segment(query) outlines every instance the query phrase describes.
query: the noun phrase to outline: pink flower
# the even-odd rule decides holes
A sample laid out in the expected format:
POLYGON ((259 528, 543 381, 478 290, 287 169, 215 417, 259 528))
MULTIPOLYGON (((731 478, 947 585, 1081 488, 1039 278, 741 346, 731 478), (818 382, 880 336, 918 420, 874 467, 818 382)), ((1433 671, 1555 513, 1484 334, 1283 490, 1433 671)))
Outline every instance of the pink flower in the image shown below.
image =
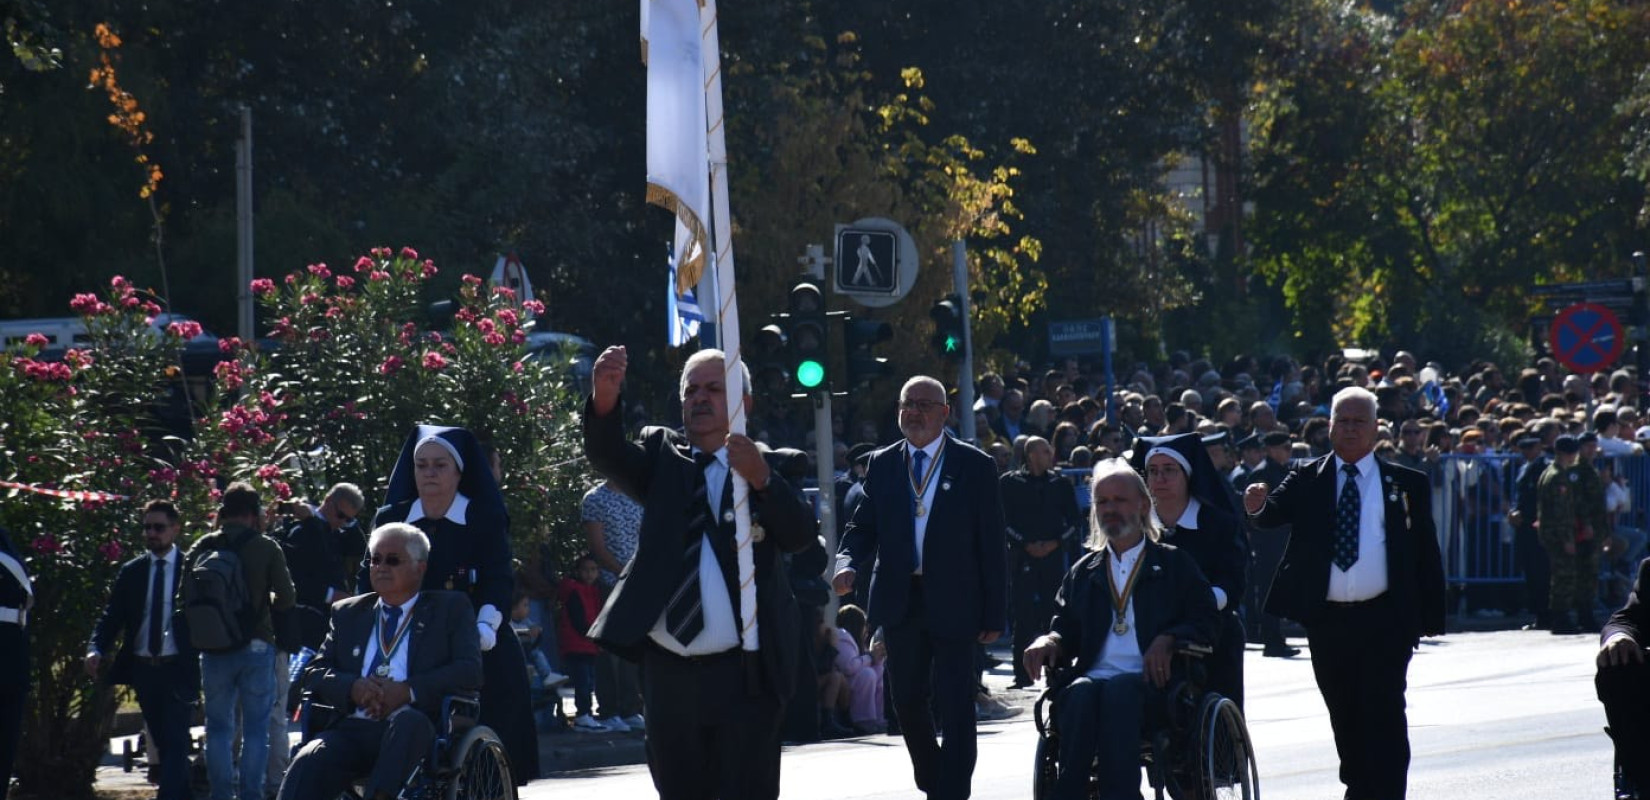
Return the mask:
POLYGON ((191 340, 202 335, 202 326, 197 322, 190 320, 183 320, 167 324, 168 333, 186 340, 191 340))
POLYGON ((133 295, 128 295, 121 300, 121 305, 126 308, 134 308, 140 306, 140 299, 133 295))
POLYGON ((270 487, 274 493, 277 499, 283 500, 290 499, 292 495, 292 490, 289 484, 283 481, 274 481, 270 483, 270 487))
POLYGON ((403 365, 403 359, 395 355, 390 355, 379 365, 378 372, 383 375, 391 375, 400 370, 403 365))
POLYGON ((50 342, 46 336, 41 333, 35 332, 27 335, 24 341, 25 345, 36 348, 44 348, 48 346, 50 342))
POLYGON ((241 347, 243 343, 238 337, 228 337, 219 340, 218 345, 221 353, 230 354, 237 352, 241 347))
POLYGON ((163 483, 174 483, 178 478, 178 472, 168 467, 154 469, 149 471, 148 476, 152 482, 163 483))
POLYGON ((255 474, 260 480, 269 481, 281 477, 282 471, 280 467, 274 464, 266 464, 257 469, 255 474))
POLYGON ((498 310, 496 315, 499 323, 509 327, 516 327, 519 323, 519 317, 513 309, 503 308, 498 310))
POLYGON ((526 332, 518 328, 512 332, 510 339, 513 344, 522 344, 526 342, 527 338, 526 332))
POLYGON ((476 320, 476 315, 470 308, 461 308, 453 314, 455 319, 464 322, 472 322, 476 320))
POLYGON ((274 409, 279 404, 278 400, 270 391, 262 391, 259 396, 259 405, 264 408, 274 409))
POLYGON ((502 346, 505 342, 505 338, 503 334, 495 332, 484 335, 483 339, 486 344, 493 346, 502 346))
POLYGON ((102 305, 96 295, 88 293, 75 294, 70 303, 70 309, 79 314, 86 315, 95 314, 98 306, 102 305))
POLYGON ((476 321, 476 326, 479 332, 483 334, 493 334, 496 330, 496 323, 491 318, 482 318, 476 321))
POLYGON ((307 266, 308 272, 324 280, 332 277, 332 273, 325 263, 315 263, 307 266))
POLYGON ((523 362, 518 360, 512 363, 511 368, 512 372, 520 374, 519 373, 523 372, 524 368, 523 362))
POLYGON ((521 305, 524 311, 533 315, 542 315, 545 311, 545 307, 543 303, 535 299, 524 300, 521 305))
POLYGON ((72 367, 76 369, 85 369, 91 366, 94 360, 88 351, 80 349, 68 349, 64 355, 64 362, 72 367))
POLYGON ((342 307, 335 305, 328 308, 326 312, 324 312, 324 317, 331 319, 341 318, 343 316, 344 312, 342 307))
POLYGON ((374 247, 369 251, 374 258, 385 260, 389 259, 393 253, 389 247, 374 247))
POLYGON ((347 275, 340 275, 336 277, 337 287, 342 290, 346 290, 352 288, 355 282, 355 279, 347 275))
POLYGON ((232 391, 240 388, 244 382, 244 377, 241 365, 234 361, 222 361, 215 365, 214 371, 220 385, 223 389, 232 391))
POLYGON ((318 342, 330 339, 331 335, 331 331, 324 327, 317 327, 310 330, 309 335, 310 340, 318 342))
POLYGON ((299 299, 300 305, 310 305, 320 300, 320 297, 317 293, 309 292, 302 295, 299 299))
POLYGON ((427 278, 432 277, 439 272, 432 260, 425 260, 421 266, 420 272, 423 277, 427 278))
POLYGON ((38 552, 44 554, 56 554, 63 552, 63 546, 53 537, 49 535, 43 535, 33 540, 32 547, 38 552))
POLYGON ((296 338, 298 334, 291 322, 290 317, 282 317, 275 321, 272 327, 271 335, 276 338, 290 341, 296 338))
POLYGON ((110 284, 113 289, 118 290, 123 289, 129 285, 129 281, 120 275, 116 275, 111 278, 110 284))
POLYGON ((492 290, 493 294, 512 301, 516 298, 516 294, 515 290, 509 287, 501 286, 495 286, 492 290))
POLYGON ((400 252, 400 257, 407 260, 411 260, 415 261, 419 259, 419 255, 415 249, 404 246, 400 252))
POLYGON ((354 271, 358 273, 371 270, 375 263, 366 256, 362 256, 355 261, 354 271))
POLYGON ((435 351, 427 351, 423 357, 422 361, 422 365, 426 370, 439 371, 447 366, 447 360, 439 353, 435 351))
POLYGON ((109 540, 98 547, 98 552, 108 561, 112 563, 119 561, 124 552, 122 547, 116 540, 109 540))
POLYGON ((466 284, 474 286, 479 286, 484 280, 478 276, 470 274, 466 274, 462 276, 462 281, 466 284))
POLYGON ((289 273, 284 278, 285 283, 289 285, 295 284, 298 278, 299 273, 289 273))
POLYGON ((251 291, 256 295, 265 296, 275 292, 276 286, 273 280, 268 278, 257 278, 251 281, 250 286, 251 291))
MULTIPOLYGON (((143 313, 150 317, 156 316, 162 312, 162 308, 157 304, 151 301, 143 301, 140 307, 143 313)), ((152 324, 151 320, 145 324, 152 324)))
POLYGON ((373 282, 380 282, 389 280, 391 276, 388 272, 373 270, 369 275, 369 280, 373 282))

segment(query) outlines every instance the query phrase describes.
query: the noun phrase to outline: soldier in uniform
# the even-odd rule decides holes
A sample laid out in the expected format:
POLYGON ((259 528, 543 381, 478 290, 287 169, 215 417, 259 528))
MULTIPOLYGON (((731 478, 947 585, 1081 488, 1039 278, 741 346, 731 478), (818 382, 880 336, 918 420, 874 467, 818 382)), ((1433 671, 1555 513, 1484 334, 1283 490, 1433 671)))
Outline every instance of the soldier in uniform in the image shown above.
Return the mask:
POLYGON ((1516 440, 1517 447, 1524 460, 1517 473, 1514 489, 1514 510, 1508 515, 1515 528, 1515 557, 1525 577, 1525 606, 1536 618, 1525 626, 1524 630, 1546 630, 1552 628, 1548 604, 1550 585, 1548 557, 1537 535, 1535 523, 1538 517, 1538 490, 1540 479, 1550 463, 1542 447, 1542 437, 1536 434, 1527 434, 1516 440))
POLYGON ((1543 474, 1538 486, 1538 535, 1551 563, 1549 605, 1553 634, 1566 634, 1600 631, 1593 612, 1597 578, 1595 540, 1609 534, 1609 523, 1605 513, 1602 486, 1596 471, 1579 457, 1581 443, 1575 436, 1563 435, 1555 441, 1555 461, 1543 474))

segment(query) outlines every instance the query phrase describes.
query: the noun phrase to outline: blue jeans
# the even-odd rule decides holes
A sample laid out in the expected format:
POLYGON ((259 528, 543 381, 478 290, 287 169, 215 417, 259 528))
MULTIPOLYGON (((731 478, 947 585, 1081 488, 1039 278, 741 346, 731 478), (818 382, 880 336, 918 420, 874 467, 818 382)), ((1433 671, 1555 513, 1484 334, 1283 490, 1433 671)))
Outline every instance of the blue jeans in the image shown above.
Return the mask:
POLYGON ((201 672, 206 722, 206 760, 212 800, 234 800, 236 795, 234 738, 236 727, 236 708, 248 723, 244 727, 240 761, 239 800, 262 800, 269 745, 268 725, 275 689, 275 650, 271 643, 255 639, 242 649, 230 652, 201 654, 201 672))

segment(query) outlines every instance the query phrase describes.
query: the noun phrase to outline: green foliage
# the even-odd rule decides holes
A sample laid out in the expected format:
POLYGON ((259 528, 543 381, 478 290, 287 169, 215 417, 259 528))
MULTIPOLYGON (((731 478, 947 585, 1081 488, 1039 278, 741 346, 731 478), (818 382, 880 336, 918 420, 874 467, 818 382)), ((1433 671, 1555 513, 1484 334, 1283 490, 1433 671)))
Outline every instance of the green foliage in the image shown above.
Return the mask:
POLYGON ((119 563, 144 547, 137 512, 148 499, 168 496, 173 473, 154 443, 160 438, 155 408, 169 394, 179 372, 176 364, 185 329, 177 323, 159 332, 148 321, 161 310, 123 278, 115 277, 106 296, 78 295, 73 304, 90 337, 83 347, 66 351, 60 360, 37 359, 45 338, 15 346, 0 356, 0 479, 43 489, 94 493, 75 498, 12 489, 0 510, 0 522, 24 554, 36 591, 32 639, 32 683, 15 770, 21 792, 42 797, 86 796, 94 770, 103 753, 114 704, 111 688, 86 679, 80 667, 92 629, 119 563))
POLYGON ((276 498, 302 495, 316 501, 330 484, 345 480, 360 485, 372 504, 379 502, 406 437, 418 423, 463 426, 498 448, 505 473, 504 489, 516 552, 524 556, 547 542, 560 557, 580 548, 576 505, 585 487, 575 410, 578 401, 565 358, 529 356, 525 314, 544 311, 539 301, 525 301, 472 275, 463 275, 453 330, 446 334, 422 330, 411 320, 422 315, 422 292, 438 269, 411 249, 376 248, 345 273, 317 263, 289 275, 281 286, 269 279, 255 279, 253 289, 273 321, 273 347, 263 352, 233 341, 227 346, 236 356, 216 369, 219 398, 229 398, 188 447, 190 460, 226 479, 245 479, 276 498))

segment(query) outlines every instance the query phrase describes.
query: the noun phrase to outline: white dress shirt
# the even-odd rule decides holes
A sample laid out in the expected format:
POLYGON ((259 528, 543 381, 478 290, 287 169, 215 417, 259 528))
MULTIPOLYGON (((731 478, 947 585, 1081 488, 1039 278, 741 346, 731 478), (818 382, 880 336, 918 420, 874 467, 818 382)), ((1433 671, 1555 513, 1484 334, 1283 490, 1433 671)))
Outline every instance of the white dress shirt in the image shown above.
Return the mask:
MULTIPOLYGON (((390 673, 387 677, 393 681, 405 683, 409 678, 408 665, 413 609, 420 595, 416 594, 400 607, 402 614, 397 620, 397 626, 407 625, 407 636, 398 647, 393 643, 397 631, 387 630, 382 632, 382 637, 390 642, 395 651, 389 658, 390 673)), ((363 650, 361 678, 373 677, 372 667, 374 660, 382 650, 380 643, 380 627, 384 625, 386 604, 381 600, 374 605, 375 623, 369 630, 369 642, 363 650)), ((369 718, 365 710, 358 709, 352 716, 359 718, 369 718)), ((416 701, 409 686, 409 702, 416 701)), ((412 707, 408 705, 397 711, 412 707)))
MULTIPOLYGON (((720 565, 707 534, 703 534, 699 554, 699 584, 704 626, 691 642, 682 643, 670 634, 666 622, 668 604, 649 634, 650 638, 666 650, 681 656, 698 656, 724 652, 740 645, 740 635, 732 601, 720 565)), ((724 485, 730 473, 727 451, 724 446, 715 452, 715 461, 703 467, 706 489, 713 520, 720 520, 724 485)))
MULTIPOLYGON (((1382 482, 1377 460, 1371 452, 1354 464, 1358 470, 1357 484, 1360 498, 1360 514, 1358 559, 1349 570, 1343 571, 1331 561, 1327 599, 1333 602, 1357 602, 1373 599, 1388 590, 1388 579, 1384 503, 1382 482)), ((1348 477, 1342 470, 1344 463, 1339 456, 1334 456, 1336 503, 1348 477)), ((1330 536, 1337 535, 1332 518, 1330 536)), ((1417 513, 1430 513, 1430 509, 1422 509, 1417 513)), ((1395 484, 1390 491, 1399 491, 1395 484)))
POLYGON ((159 555, 150 554, 148 566, 149 575, 146 580, 144 612, 137 633, 135 653, 141 658, 177 656, 178 651, 173 628, 174 599, 181 556, 179 549, 174 545, 165 554, 159 555), (158 654, 149 652, 150 621, 152 612, 150 605, 155 589, 155 561, 165 561, 167 565, 166 576, 167 585, 162 588, 162 600, 161 619, 165 622, 162 637, 162 652, 158 654))
POLYGON ((933 510, 934 500, 940 481, 940 461, 943 455, 944 436, 940 436, 922 448, 916 448, 907 441, 904 448, 904 469, 911 486, 915 487, 923 476, 912 474, 913 452, 920 450, 926 454, 923 467, 925 474, 932 472, 932 476, 919 499, 922 506, 926 511, 922 516, 913 516, 913 529, 915 553, 914 575, 921 575, 927 524, 933 510))
MULTIPOLYGON (((1128 626, 1127 632, 1119 634, 1111 627, 1105 629, 1106 639, 1095 661, 1086 674, 1091 679, 1102 680, 1126 673, 1143 673, 1143 654, 1139 646, 1133 603, 1132 591, 1125 607, 1124 620, 1128 626)), ((1142 540, 1123 553, 1110 553, 1106 560, 1112 588, 1100 587, 1109 603, 1115 597, 1110 593, 1127 585, 1129 577, 1137 567, 1144 549, 1142 540)))

